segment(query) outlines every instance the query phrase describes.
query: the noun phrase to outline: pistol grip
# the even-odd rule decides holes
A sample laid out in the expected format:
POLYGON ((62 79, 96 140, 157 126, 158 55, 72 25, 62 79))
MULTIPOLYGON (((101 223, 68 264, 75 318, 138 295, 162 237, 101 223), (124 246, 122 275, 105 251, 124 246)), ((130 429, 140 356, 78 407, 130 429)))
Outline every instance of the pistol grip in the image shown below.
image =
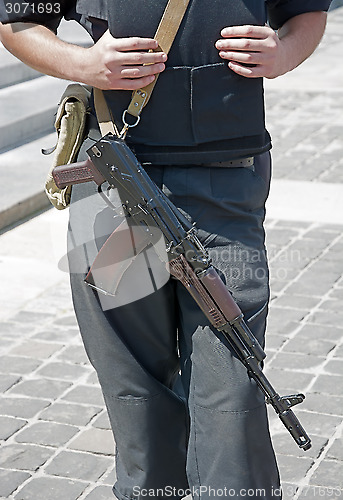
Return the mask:
POLYGON ((52 173, 56 186, 61 189, 65 187, 70 185, 83 183, 93 181, 98 185, 102 184, 104 182, 104 178, 96 168, 91 160, 87 159, 87 160, 82 162, 74 163, 67 165, 58 166, 53 169, 52 173))

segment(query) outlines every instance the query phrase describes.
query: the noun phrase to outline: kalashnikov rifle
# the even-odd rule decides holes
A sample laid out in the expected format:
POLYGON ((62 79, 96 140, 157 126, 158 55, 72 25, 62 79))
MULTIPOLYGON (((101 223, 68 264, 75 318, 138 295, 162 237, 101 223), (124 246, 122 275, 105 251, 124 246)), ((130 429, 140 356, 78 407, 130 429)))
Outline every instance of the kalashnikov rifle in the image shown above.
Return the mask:
MULTIPOLYGON (((159 230, 164 236, 170 273, 182 283, 197 303, 212 325, 221 332, 262 392, 300 448, 307 451, 311 446, 311 440, 290 407, 302 402, 306 396, 301 394, 280 397, 262 371, 261 363, 267 356, 245 321, 242 312, 212 265, 206 250, 197 237, 195 225, 191 224, 150 178, 124 140, 109 133, 87 151, 89 158, 84 162, 55 167, 53 174, 57 186, 61 188, 78 183, 93 181, 100 187, 106 180, 110 187, 118 190, 127 224, 135 229, 136 250, 142 251, 153 241, 153 229, 159 230)), ((114 242, 118 233, 113 231, 98 254, 85 280, 87 284, 101 292, 110 293, 117 287, 112 283, 116 279, 113 274, 108 273, 108 259, 116 260, 116 246, 114 242)))

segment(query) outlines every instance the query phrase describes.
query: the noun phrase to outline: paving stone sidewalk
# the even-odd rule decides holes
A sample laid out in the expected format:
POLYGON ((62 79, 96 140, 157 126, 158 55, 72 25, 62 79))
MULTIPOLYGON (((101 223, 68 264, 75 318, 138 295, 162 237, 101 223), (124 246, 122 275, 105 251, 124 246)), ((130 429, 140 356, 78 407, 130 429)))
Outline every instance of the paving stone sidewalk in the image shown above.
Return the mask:
MULTIPOLYGON (((0 498, 18 500, 108 500, 112 499, 111 487, 115 478, 113 467, 114 444, 97 378, 84 353, 72 308, 67 275, 56 270, 51 241, 46 235, 46 224, 55 224, 57 215, 49 212, 0 236, 0 268, 4 285, 0 291, 0 393, 0 498)), ((272 298, 268 324, 266 373, 281 394, 303 391, 307 400, 294 410, 313 440, 313 447, 307 453, 299 450, 274 414, 270 411, 271 427, 286 500, 343 499, 343 259, 343 224, 323 224, 316 221, 287 220, 274 219, 270 214, 267 219, 267 244, 270 261, 272 298)), ((342 184, 342 120, 343 88, 332 93, 324 90, 309 90, 301 86, 282 89, 269 88, 266 92, 268 126, 274 138, 274 175, 275 179, 300 180, 324 186, 329 183, 342 184)), ((318 53, 318 64, 322 63, 319 55, 343 46, 343 35, 329 30, 328 35, 318 53)), ((330 14, 334 26, 342 20, 342 8, 330 14)))
MULTIPOLYGON (((113 459, 114 445, 96 377, 85 356, 72 310, 68 281, 66 276, 55 286, 46 289, 9 316, 4 315, 1 324, 0 388, 3 394, 0 403, 0 497, 21 500, 34 500, 62 498, 69 500, 84 499, 99 500, 112 498, 110 486, 114 480, 113 459)), ((268 220, 267 227, 273 297, 268 327, 266 372, 279 391, 284 394, 302 391, 306 393, 306 400, 296 412, 313 440, 313 448, 307 453, 300 451, 271 412, 271 428, 287 498, 338 498, 343 493, 342 470, 343 373, 342 366, 343 357, 342 300, 343 296, 342 261, 343 239, 341 226, 325 226, 314 223, 291 223, 268 220), (330 488, 334 488, 336 496, 330 496, 330 488), (297 496, 296 490, 303 491, 297 496)))

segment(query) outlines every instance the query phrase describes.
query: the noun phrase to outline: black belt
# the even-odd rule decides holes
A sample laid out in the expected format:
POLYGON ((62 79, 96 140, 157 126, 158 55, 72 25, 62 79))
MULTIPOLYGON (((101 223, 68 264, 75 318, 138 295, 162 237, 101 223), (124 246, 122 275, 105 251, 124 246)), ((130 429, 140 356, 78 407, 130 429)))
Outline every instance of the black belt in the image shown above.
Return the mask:
POLYGON ((253 167, 254 165, 254 157, 245 157, 247 158, 242 158, 238 159, 225 161, 221 162, 213 162, 204 164, 204 166, 209 167, 222 167, 226 168, 235 167, 253 167))

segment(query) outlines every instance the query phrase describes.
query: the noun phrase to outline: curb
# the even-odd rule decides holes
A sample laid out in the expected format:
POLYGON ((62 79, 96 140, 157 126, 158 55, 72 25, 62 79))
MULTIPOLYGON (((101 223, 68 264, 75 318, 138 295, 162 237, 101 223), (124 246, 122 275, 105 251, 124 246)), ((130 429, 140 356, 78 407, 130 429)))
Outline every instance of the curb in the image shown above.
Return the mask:
POLYGON ((0 231, 4 231, 11 229, 14 224, 20 224, 24 222, 28 219, 52 207, 44 191, 41 191, 21 201, 10 207, 6 208, 0 212, 0 231))

